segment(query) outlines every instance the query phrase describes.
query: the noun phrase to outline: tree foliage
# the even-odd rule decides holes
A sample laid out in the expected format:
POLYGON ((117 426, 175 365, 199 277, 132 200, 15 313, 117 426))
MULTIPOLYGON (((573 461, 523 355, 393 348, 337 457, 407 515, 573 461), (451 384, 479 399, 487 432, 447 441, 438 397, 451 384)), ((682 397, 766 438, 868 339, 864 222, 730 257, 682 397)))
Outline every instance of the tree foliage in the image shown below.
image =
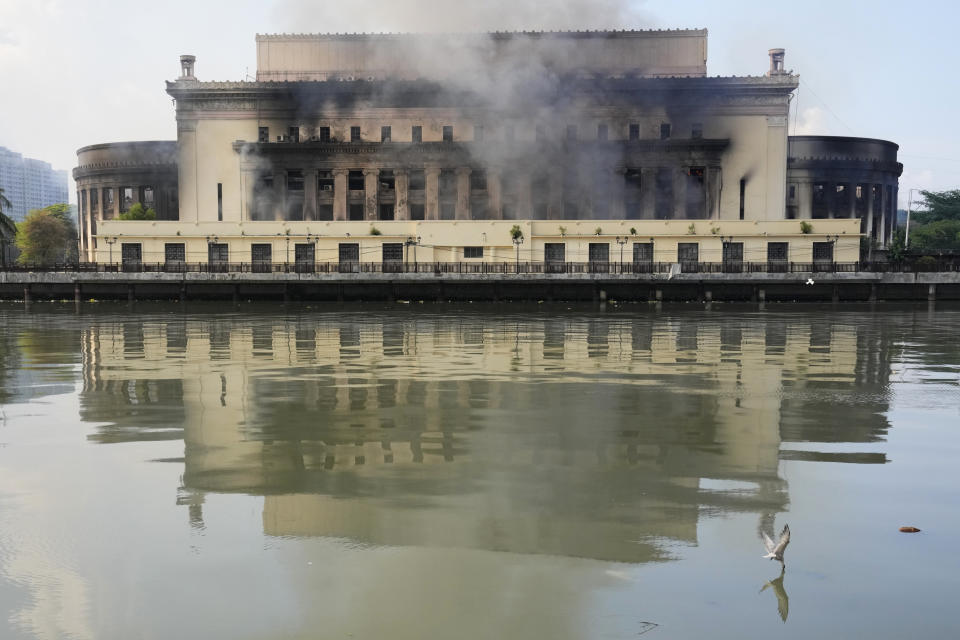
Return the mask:
POLYGON ((50 264, 77 260, 77 233, 67 204, 57 204, 29 212, 24 221, 17 225, 16 244, 21 252, 17 260, 20 264, 50 264))
POLYGON ((920 191, 924 199, 922 204, 924 208, 918 210, 912 214, 913 220, 919 224, 926 224, 945 220, 960 221, 960 189, 941 191, 920 191))
POLYGON ((156 220, 156 211, 152 208, 146 208, 139 202, 131 206, 128 211, 121 213, 118 217, 119 220, 129 221, 134 220, 156 220))

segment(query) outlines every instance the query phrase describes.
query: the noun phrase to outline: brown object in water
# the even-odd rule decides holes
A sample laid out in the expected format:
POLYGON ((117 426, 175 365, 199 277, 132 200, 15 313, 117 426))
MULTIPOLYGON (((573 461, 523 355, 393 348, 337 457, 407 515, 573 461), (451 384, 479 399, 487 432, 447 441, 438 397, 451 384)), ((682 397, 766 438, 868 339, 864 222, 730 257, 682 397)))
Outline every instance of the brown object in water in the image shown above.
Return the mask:
POLYGON ((911 526, 903 526, 899 528, 899 532, 911 533, 919 532, 922 531, 918 528, 911 526))

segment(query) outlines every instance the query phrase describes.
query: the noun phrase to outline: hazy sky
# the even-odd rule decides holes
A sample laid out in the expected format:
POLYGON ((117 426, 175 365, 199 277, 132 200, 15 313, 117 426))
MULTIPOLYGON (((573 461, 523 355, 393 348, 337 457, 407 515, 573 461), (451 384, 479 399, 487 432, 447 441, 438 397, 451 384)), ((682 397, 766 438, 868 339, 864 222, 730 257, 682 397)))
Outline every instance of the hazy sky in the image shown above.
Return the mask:
POLYGON ((807 133, 877 137, 898 142, 905 169, 900 185, 904 200, 909 187, 943 189, 960 187, 960 144, 955 115, 960 91, 952 50, 960 4, 944 0, 915 0, 909 4, 884 0, 809 0, 799 3, 752 0, 487 0, 480 6, 465 6, 457 0, 355 0, 337 3, 327 0, 151 0, 0 0, 0 146, 51 162, 58 169, 73 169, 78 147, 101 142, 176 138, 174 112, 163 82, 179 76, 179 54, 197 55, 196 74, 202 80, 240 80, 255 73, 255 33, 377 31, 468 31, 522 29, 653 28, 709 28, 708 69, 709 75, 760 75, 768 68, 767 49, 785 47, 787 67, 800 75, 799 118, 791 118, 790 130, 807 133))

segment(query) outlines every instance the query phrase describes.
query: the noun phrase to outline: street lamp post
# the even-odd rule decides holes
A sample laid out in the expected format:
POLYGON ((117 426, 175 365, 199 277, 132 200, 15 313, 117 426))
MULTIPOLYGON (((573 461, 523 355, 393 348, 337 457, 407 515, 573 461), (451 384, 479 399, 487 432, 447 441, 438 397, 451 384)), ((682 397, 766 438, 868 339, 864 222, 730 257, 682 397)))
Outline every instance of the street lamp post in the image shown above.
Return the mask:
POLYGON ((623 273, 623 249, 628 240, 626 236, 622 237, 618 236, 615 239, 616 243, 620 246, 620 272, 623 273))
POLYGON ((913 192, 916 191, 918 192, 922 190, 915 188, 910 188, 908 194, 908 205, 906 225, 905 233, 904 246, 905 250, 909 245, 909 237, 910 223, 912 207, 912 202, 913 192))
POLYGON ((103 240, 108 244, 109 250, 109 256, 108 261, 112 266, 112 248, 113 244, 117 241, 117 237, 108 237, 103 240))
POLYGON ((513 237, 512 241, 515 246, 516 250, 516 273, 519 273, 519 249, 524 240, 523 236, 521 235, 513 237))

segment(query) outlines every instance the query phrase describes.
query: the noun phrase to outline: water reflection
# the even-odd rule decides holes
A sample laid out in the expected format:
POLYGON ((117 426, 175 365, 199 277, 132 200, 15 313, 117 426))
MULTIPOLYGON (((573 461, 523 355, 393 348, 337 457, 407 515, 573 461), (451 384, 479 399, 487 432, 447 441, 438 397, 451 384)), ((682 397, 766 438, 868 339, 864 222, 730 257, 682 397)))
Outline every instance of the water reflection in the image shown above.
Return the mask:
POLYGON ((82 327, 83 385, 80 408, 85 421, 101 423, 90 438, 102 442, 182 438, 185 444, 180 499, 194 528, 202 528, 205 492, 264 495, 263 526, 266 535, 346 538, 372 544, 470 548, 637 562, 669 560, 671 543, 696 543, 698 519, 707 514, 755 512, 759 531, 788 506, 787 485, 778 473, 780 459, 865 463, 884 463, 885 453, 818 451, 822 443, 882 442, 889 426, 884 416, 893 339, 883 324, 828 322, 781 316, 712 316, 709 324, 696 315, 523 316, 392 314, 250 315, 119 320, 100 318, 82 327))
POLYGON ((785 567, 783 567, 780 574, 777 578, 771 580, 764 584, 760 591, 761 593, 769 588, 772 590, 777 602, 777 610, 781 620, 786 623, 789 612, 789 598, 784 586, 785 567))

